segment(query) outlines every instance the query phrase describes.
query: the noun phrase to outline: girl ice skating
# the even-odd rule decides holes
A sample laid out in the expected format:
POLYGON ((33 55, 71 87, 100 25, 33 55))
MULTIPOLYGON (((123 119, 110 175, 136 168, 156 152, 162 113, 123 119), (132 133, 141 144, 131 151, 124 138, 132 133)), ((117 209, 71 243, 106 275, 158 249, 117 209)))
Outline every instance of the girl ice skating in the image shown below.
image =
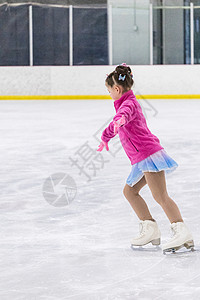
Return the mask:
POLYGON ((105 84, 114 102, 116 113, 112 121, 102 134, 102 140, 97 151, 102 151, 105 147, 108 152, 109 148, 108 143, 117 133, 118 134, 123 147, 131 162, 132 168, 125 185, 123 192, 130 204, 140 220, 140 235, 132 240, 132 246, 141 246, 150 243, 154 245, 159 245, 161 234, 157 224, 150 212, 144 199, 140 196, 139 192, 147 183, 153 197, 162 207, 168 218, 171 223, 171 227, 173 234, 173 238, 167 243, 162 246, 163 252, 174 251, 184 247, 193 249, 194 244, 192 235, 183 220, 180 211, 176 204, 169 196, 166 188, 165 173, 169 173, 176 169, 178 165, 167 153, 156 136, 152 134, 148 127, 140 105, 131 89, 133 85, 133 81, 131 69, 125 63, 116 67, 114 71, 107 76, 105 84))

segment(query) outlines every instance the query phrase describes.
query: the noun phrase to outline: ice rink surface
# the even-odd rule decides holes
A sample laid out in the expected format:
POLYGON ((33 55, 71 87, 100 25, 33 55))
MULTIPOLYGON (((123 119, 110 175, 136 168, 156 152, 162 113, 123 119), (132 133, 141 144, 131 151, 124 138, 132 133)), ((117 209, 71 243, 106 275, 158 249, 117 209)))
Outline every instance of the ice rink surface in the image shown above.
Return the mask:
MULTIPOLYGON (((1 163, 1 174, 0 187, 1 191, 0 246, 0 300, 62 300, 66 299, 79 300, 129 300, 200 299, 200 160, 200 100, 161 100, 141 101, 149 128, 156 135, 167 152, 180 166, 166 177, 169 196, 178 204, 185 221, 193 233, 197 251, 193 252, 163 255, 161 249, 150 246, 135 251, 130 248, 131 239, 138 234, 138 219, 122 192, 131 168, 128 158, 118 142, 118 137, 109 142, 110 152, 104 151, 97 156, 96 151, 99 144, 97 140, 101 135, 102 130, 114 115, 113 101, 0 101, 1 163), (69 174, 77 184, 77 193, 75 199, 69 204, 61 207, 50 205, 43 196, 44 181, 50 176, 59 173, 69 174)), ((149 189, 146 185, 140 192, 147 202, 153 216, 157 221, 162 234, 162 243, 171 237, 170 224, 162 209, 153 199, 149 189)), ((64 188, 60 187, 55 194, 63 193, 64 188)))

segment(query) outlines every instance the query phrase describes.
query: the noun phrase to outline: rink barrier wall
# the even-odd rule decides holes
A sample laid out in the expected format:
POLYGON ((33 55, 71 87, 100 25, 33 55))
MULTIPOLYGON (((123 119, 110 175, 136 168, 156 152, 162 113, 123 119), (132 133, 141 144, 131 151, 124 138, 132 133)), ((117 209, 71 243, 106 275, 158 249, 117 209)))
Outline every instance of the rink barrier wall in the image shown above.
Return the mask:
MULTIPOLYGON (((35 66, 31 67, 27 66, 19 67, 2 67, 0 69, 0 100, 90 100, 101 100, 111 99, 105 86, 105 80, 108 74, 114 70, 116 66, 35 66)), ((132 69, 134 82, 133 90, 138 99, 200 99, 200 89, 199 85, 200 71, 200 65, 136 65, 130 66, 132 69)))
MULTIPOLYGON (((0 100, 111 100, 111 96, 101 95, 52 95, 30 95, 24 96, 16 95, 18 96, 12 95, 14 96, 0 96, 0 100)), ((167 99, 171 100, 180 99, 200 99, 200 94, 198 95, 136 95, 136 98, 141 100, 144 99, 152 100, 155 99, 163 100, 167 99)))

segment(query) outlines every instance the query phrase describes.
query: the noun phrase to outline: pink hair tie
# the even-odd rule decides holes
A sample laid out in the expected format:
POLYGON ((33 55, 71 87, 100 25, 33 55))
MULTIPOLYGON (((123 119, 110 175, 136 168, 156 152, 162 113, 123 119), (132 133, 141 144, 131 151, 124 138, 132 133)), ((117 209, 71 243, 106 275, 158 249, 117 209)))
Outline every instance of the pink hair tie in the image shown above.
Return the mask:
POLYGON ((127 67, 128 67, 126 63, 122 63, 121 65, 127 67))

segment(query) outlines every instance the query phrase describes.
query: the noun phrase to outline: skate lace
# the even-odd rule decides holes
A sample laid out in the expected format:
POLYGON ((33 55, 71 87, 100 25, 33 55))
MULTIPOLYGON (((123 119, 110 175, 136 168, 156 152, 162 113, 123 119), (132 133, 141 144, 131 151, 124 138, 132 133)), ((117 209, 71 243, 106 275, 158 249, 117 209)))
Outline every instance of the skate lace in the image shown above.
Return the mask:
POLYGON ((145 233, 146 231, 145 228, 146 230, 145 226, 143 226, 142 222, 141 224, 140 222, 139 227, 140 236, 143 236, 145 233))
POLYGON ((175 226, 171 228, 171 236, 174 237, 180 232, 178 231, 180 231, 178 226, 175 226))

